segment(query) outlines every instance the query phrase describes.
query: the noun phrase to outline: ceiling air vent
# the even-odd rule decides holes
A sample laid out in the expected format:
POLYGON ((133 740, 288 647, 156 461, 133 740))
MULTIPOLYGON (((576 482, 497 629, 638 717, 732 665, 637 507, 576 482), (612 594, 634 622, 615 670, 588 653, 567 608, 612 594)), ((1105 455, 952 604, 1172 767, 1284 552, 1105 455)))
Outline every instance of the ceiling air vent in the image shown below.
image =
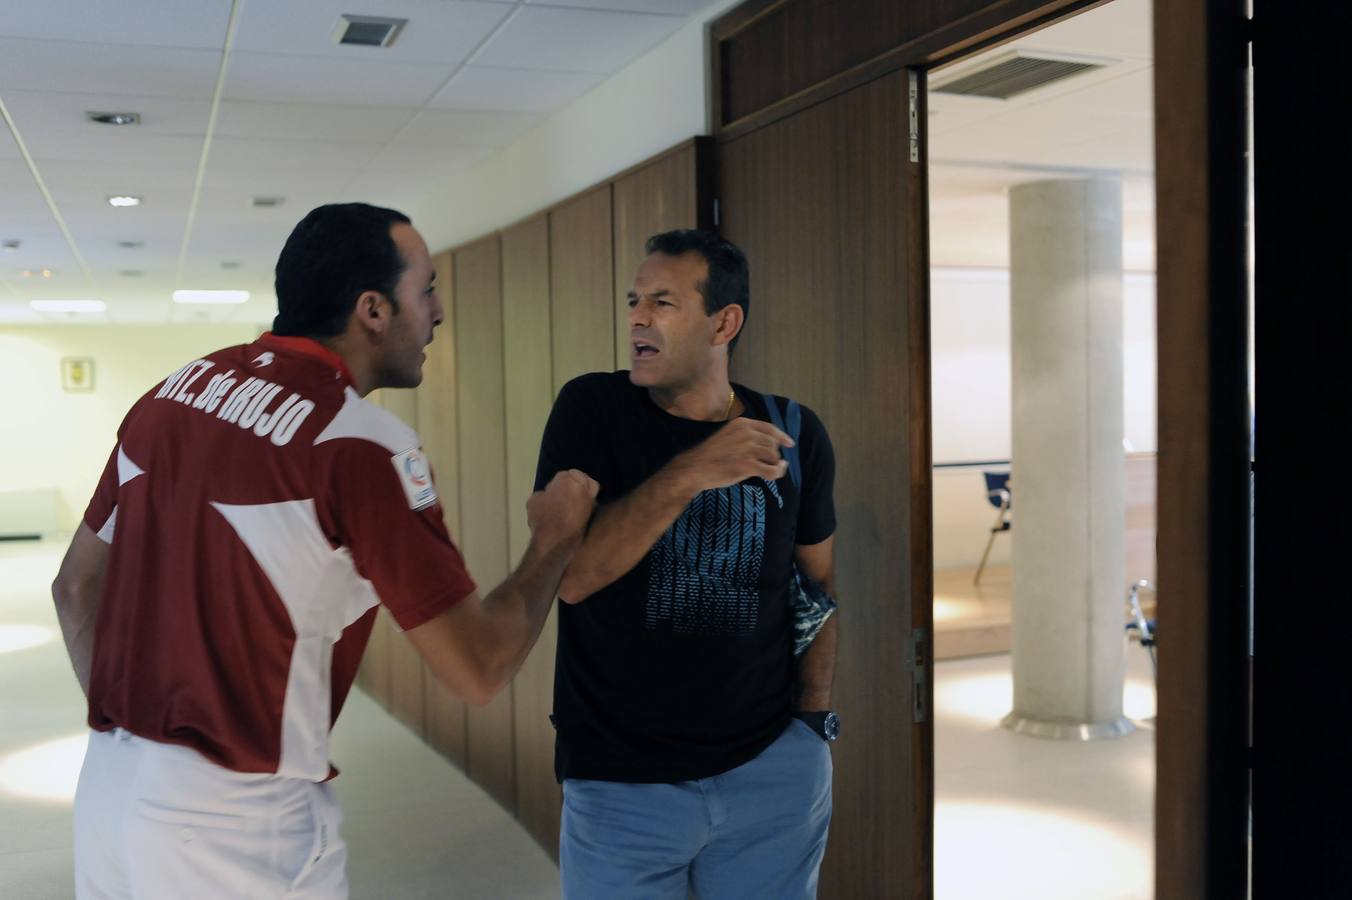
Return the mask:
POLYGON ((1031 54, 1025 51, 1017 52, 992 60, 989 64, 966 70, 931 86, 933 92, 1007 99, 1079 74, 1105 67, 1106 62, 1079 60, 1031 54))
POLYGON ((340 17, 335 33, 337 44, 377 47, 387 47, 393 42, 398 33, 408 20, 400 18, 390 18, 345 14, 340 17))
POLYGON ((277 196, 253 196, 250 200, 250 206, 254 208, 273 208, 281 206, 284 202, 285 198, 277 196))

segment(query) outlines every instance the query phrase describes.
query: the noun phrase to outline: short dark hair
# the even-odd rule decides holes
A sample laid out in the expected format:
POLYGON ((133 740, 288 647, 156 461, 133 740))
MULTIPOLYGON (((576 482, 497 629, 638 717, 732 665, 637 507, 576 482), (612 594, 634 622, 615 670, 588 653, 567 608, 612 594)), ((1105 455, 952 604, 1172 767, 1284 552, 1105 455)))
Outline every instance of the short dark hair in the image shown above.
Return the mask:
POLYGON ((274 334, 290 336, 332 337, 345 331, 356 298, 369 289, 383 293, 398 310, 393 291, 406 266, 391 235, 392 225, 412 223, 402 212, 362 203, 320 205, 309 213, 294 227, 277 261, 275 287, 279 310, 272 327, 274 334))
MULTIPOLYGON (((749 314, 749 271, 745 255, 736 245, 709 231, 690 229, 678 229, 655 235, 646 240, 645 249, 646 254, 659 253, 675 257, 694 252, 707 262, 708 275, 705 281, 697 286, 704 300, 706 314, 711 315, 729 305, 736 304, 743 308, 744 320, 749 314)), ((741 333, 731 341, 730 349, 735 349, 741 333)))

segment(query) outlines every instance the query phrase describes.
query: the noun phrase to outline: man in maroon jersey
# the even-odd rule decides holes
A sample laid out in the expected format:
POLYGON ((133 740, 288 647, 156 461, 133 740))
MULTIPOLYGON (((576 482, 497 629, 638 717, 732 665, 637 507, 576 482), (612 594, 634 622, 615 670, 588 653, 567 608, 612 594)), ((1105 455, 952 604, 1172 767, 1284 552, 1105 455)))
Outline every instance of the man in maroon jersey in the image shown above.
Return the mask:
POLYGON ((346 897, 345 846, 337 830, 342 818, 329 788, 328 734, 351 686, 376 613, 382 603, 440 680, 471 703, 485 704, 512 679, 534 643, 594 506, 597 484, 576 469, 562 473, 528 501, 532 541, 517 571, 481 598, 445 528, 431 471, 414 430, 362 398, 377 387, 416 387, 434 329, 443 319, 428 248, 405 215, 360 203, 319 207, 297 225, 279 257, 276 282, 279 311, 272 331, 250 344, 226 348, 189 363, 152 388, 127 414, 99 484, 52 589, 74 670, 88 696, 91 737, 74 805, 77 897, 346 897))

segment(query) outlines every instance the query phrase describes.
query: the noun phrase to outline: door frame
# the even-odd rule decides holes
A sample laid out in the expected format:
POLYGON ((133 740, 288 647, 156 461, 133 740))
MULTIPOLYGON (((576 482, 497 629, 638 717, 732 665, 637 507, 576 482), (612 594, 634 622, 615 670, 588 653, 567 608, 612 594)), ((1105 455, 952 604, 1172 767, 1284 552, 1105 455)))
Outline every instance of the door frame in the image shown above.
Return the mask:
MULTIPOLYGON (((1156 163, 1158 259, 1157 276, 1159 467, 1157 491, 1161 642, 1156 743, 1156 896, 1214 898, 1242 896, 1247 883, 1248 709, 1247 615, 1236 616, 1234 598, 1247 592, 1248 522, 1247 513, 1235 505, 1248 496, 1247 341, 1244 241, 1245 25, 1241 0, 1154 0, 1156 163)), ((711 24, 710 51, 713 131, 719 142, 732 140, 894 71, 907 67, 917 74, 922 112, 926 70, 1028 33, 1112 0, 1000 0, 982 5, 952 2, 949 17, 937 12, 932 28, 866 60, 850 59, 814 84, 784 91, 754 109, 731 113, 728 74, 748 70, 758 57, 737 60, 734 40, 779 14, 825 7, 825 0, 748 0, 711 24)), ((922 836, 915 844, 930 855, 916 870, 931 873, 927 884, 915 884, 914 897, 932 897, 933 748, 931 735, 918 759, 912 820, 922 836)), ((913 324, 929 322, 928 265, 925 272, 909 272, 913 324)), ((932 582, 913 579, 912 614, 918 628, 932 623, 932 582)), ((756 49, 761 61, 807 53, 783 31, 756 49)), ((930 528, 915 531, 911 551, 916 569, 933 569, 930 528)), ((927 393, 916 402, 913 436, 929 433, 930 399, 927 393)), ((907 472, 908 489, 929 504, 929 473, 907 472)), ((916 188, 926 188, 925 117, 920 115, 921 155, 916 188)), ((917 250, 928 251, 928 222, 908 231, 917 250)), ((880 4, 855 0, 858 15, 879 15, 880 4)), ((919 372, 913 382, 929 386, 928 346, 919 372)))

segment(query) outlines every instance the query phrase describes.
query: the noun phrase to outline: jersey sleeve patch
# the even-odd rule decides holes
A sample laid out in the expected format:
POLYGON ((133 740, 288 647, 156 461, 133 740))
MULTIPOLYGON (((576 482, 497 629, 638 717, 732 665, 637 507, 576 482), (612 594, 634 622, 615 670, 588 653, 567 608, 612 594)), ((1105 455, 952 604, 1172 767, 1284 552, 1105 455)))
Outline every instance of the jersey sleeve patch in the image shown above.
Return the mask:
POLYGON ((427 459, 420 449, 415 448, 395 455, 391 458, 411 509, 416 511, 424 509, 436 503, 438 498, 431 476, 427 459))

